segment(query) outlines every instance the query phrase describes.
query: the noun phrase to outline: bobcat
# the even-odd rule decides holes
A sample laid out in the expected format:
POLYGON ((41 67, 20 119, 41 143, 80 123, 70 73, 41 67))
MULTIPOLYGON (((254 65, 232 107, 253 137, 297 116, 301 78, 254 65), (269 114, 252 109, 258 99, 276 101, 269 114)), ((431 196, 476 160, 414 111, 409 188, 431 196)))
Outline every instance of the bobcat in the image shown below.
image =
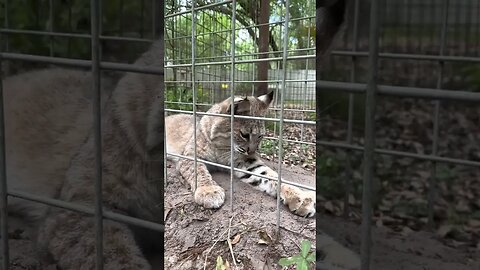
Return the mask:
MULTIPOLYGON (((56 69, 48 69, 15 76, 4 80, 7 176, 10 191, 22 191, 57 199, 94 209, 95 158, 94 135, 91 131, 92 123, 91 77, 90 72, 56 69)), ((118 83, 113 92, 103 88, 102 133, 103 176, 102 191, 104 208, 111 211, 163 224, 163 185, 160 177, 163 173, 163 135, 160 131, 164 121, 161 96, 163 76, 133 73, 127 73, 118 83)), ((95 269, 95 229, 93 217, 78 212, 45 206, 9 197, 9 209, 10 213, 26 215, 39 224, 37 244, 42 258, 42 269, 54 263, 61 269, 95 269)), ((163 248, 163 234, 104 219, 103 223, 104 269, 113 270, 123 270, 152 269, 145 255, 151 248, 163 248)), ((135 65, 163 68, 163 45, 161 39, 136 61, 135 65)))
MULTIPOLYGON (((235 167, 258 174, 273 177, 278 177, 277 173, 262 162, 256 154, 260 142, 265 134, 265 129, 263 120, 242 119, 234 118, 233 127, 233 139, 234 145, 233 159, 235 167)), ((205 115, 198 121, 196 133, 197 158, 230 166, 231 142, 231 118, 205 115)), ((225 191, 212 178, 208 170, 213 170, 213 166, 208 167, 203 163, 197 162, 197 187, 195 187, 194 161, 175 157, 177 169, 194 192, 194 199, 196 203, 207 208, 218 208, 224 203, 225 191)), ((193 115, 177 114, 165 118, 166 146, 168 152, 190 156, 194 156, 193 115)), ((311 217, 315 215, 315 193, 302 190, 290 185, 282 184, 280 191, 280 197, 283 203, 287 205, 292 212, 300 216, 311 217)), ((273 91, 268 94, 259 96, 235 97, 233 103, 235 115, 264 117, 271 102, 273 95, 273 91)), ((235 172, 235 176, 244 182, 274 197, 277 195, 277 181, 241 172, 235 172)), ((223 114, 231 114, 231 97, 209 108, 208 113, 223 114)))

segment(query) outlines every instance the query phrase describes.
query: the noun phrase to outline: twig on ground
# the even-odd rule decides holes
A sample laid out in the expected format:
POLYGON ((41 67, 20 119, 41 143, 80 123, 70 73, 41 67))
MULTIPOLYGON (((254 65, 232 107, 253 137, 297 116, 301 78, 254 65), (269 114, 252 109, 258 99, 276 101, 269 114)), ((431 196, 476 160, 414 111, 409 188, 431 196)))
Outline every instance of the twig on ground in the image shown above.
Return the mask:
POLYGON ((301 248, 299 244, 293 239, 291 238, 293 237, 289 236, 288 237, 290 240, 291 241, 297 246, 300 251, 301 249, 301 248))
POLYGON ((228 232, 228 229, 226 229, 214 242, 214 244, 210 247, 205 256, 204 264, 204 268, 202 269, 206 270, 206 268, 208 256, 211 251, 216 244, 221 238, 221 237, 228 232))
POLYGON ((218 242, 219 242, 224 235, 228 232, 231 227, 235 227, 240 224, 237 224, 233 226, 230 226, 215 240, 213 245, 210 247, 205 256, 204 264, 204 268, 203 269, 205 270, 206 268, 208 256, 209 254, 217 243, 218 242))
POLYGON ((235 266, 235 270, 237 267, 236 260, 234 254, 232 246, 230 239, 231 225, 234 215, 233 217, 233 214, 231 218, 230 218, 228 230, 227 241, 232 257, 233 262, 235 266))
POLYGON ((292 233, 303 237, 306 238, 314 240, 316 239, 314 237, 310 237, 299 232, 294 231, 285 227, 280 225, 280 228, 287 231, 292 233))

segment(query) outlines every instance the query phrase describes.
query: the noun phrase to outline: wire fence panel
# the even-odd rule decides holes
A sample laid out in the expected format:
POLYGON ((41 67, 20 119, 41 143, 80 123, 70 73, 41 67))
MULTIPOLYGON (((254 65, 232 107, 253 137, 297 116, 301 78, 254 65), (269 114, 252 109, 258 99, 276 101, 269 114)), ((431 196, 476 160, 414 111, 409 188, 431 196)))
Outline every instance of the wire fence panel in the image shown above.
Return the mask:
MULTIPOLYGON (((344 217, 352 217, 352 208, 361 205, 362 235, 361 251, 362 269, 372 269, 372 241, 371 232, 372 220, 380 221, 382 215, 395 215, 394 209, 387 207, 384 200, 396 200, 401 204, 402 198, 380 193, 397 185, 406 189, 413 173, 418 170, 425 171, 425 187, 410 186, 410 193, 424 192, 424 209, 419 216, 412 217, 417 223, 405 225, 416 228, 435 229, 443 220, 439 213, 439 205, 445 202, 445 181, 462 181, 445 175, 443 164, 461 165, 465 167, 460 171, 475 176, 480 164, 477 146, 465 151, 454 151, 445 144, 445 136, 451 132, 442 130, 442 124, 447 130, 452 124, 445 121, 448 109, 461 119, 476 108, 480 101, 478 90, 478 50, 472 50, 478 37, 479 22, 477 16, 480 1, 451 1, 447 0, 429 1, 371 1, 351 1, 350 15, 344 39, 338 43, 327 64, 321 71, 316 84, 318 92, 317 102, 322 103, 316 108, 326 115, 320 121, 325 128, 317 129, 317 148, 344 162, 345 173, 338 172, 344 180, 337 195, 343 202, 342 208, 344 217), (415 114, 429 125, 417 125, 415 133, 405 129, 404 134, 396 134, 397 130, 388 131, 390 115, 399 115, 404 117, 395 120, 416 123, 415 114), (402 169, 405 158, 419 161, 419 163, 408 162, 410 172, 405 172, 397 177, 394 168, 385 163, 392 162, 402 169), (369 28, 358 20, 360 16, 370 16, 369 28), (411 141, 416 147, 399 147, 398 141, 411 141), (420 130, 426 134, 420 142, 415 135, 420 130), (352 202, 352 196, 358 197, 360 190, 361 203, 352 202), (395 106, 395 99, 398 105, 407 104, 405 112, 399 112, 402 106, 395 106), (365 111, 364 119, 358 116, 359 111, 365 111), (382 190, 375 189, 375 185, 383 185, 382 190), (358 94, 365 94, 364 100, 359 99, 358 94), (363 169, 363 177, 355 175, 363 169), (354 153, 363 153, 363 157, 354 153)), ((324 180, 317 180, 322 186, 319 190, 335 191, 326 180, 330 172, 317 166, 317 171, 324 180)), ((471 125, 466 134, 474 132, 475 127, 471 125)), ((467 141, 475 141, 475 135, 469 135, 467 141)), ((448 196, 455 196, 453 191, 448 196)))
MULTIPOLYGON (((262 14, 262 10, 254 10, 261 4, 257 1, 240 2, 234 1, 209 2, 197 1, 194 5, 189 2, 175 1, 166 4, 166 32, 165 36, 166 52, 165 61, 166 107, 165 111, 170 115, 178 113, 193 115, 194 119, 207 116, 230 117, 230 165, 201 159, 196 154, 192 157, 167 152, 166 156, 190 160, 225 169, 230 170, 230 208, 233 215, 236 202, 234 172, 240 172, 278 181, 276 220, 276 231, 280 232, 281 221, 280 210, 280 186, 286 184, 314 191, 314 187, 282 179, 282 173, 285 169, 285 161, 291 158, 288 154, 292 148, 299 149, 300 154, 293 163, 311 162, 309 166, 313 168, 314 139, 312 135, 315 122, 315 94, 314 81, 316 72, 314 68, 315 46, 313 41, 315 16, 291 11, 289 3, 266 1, 270 3, 270 14, 262 14), (233 129, 234 121, 241 120, 259 120, 266 121, 267 134, 259 148, 261 154, 278 163, 275 167, 279 177, 269 177, 236 168, 233 160, 234 146, 233 129), (274 99, 266 117, 258 117, 234 115, 233 104, 229 114, 215 114, 205 112, 213 105, 233 96, 262 95, 274 90, 274 99), (304 157, 309 151, 313 154, 309 159, 304 157), (270 35, 267 41, 261 36, 270 35), (267 16, 267 21, 260 16, 267 16)), ((198 123, 194 122, 194 141, 198 138, 198 123)))
POLYGON ((145 0, 132 2, 124 1, 72 1, 68 2, 52 0, 28 4, 24 2, 4 0, 0 2, 0 32, 1 38, 0 65, 2 69, 0 85, 0 175, 0 204, 2 247, 2 269, 9 269, 11 263, 9 259, 7 198, 16 198, 84 214, 93 218, 94 222, 96 256, 95 261, 96 269, 103 269, 105 243, 103 227, 105 220, 115 221, 137 227, 160 232, 164 232, 164 225, 104 209, 102 182, 104 167, 102 160, 102 102, 105 95, 102 91, 114 85, 104 86, 107 71, 112 71, 117 75, 112 75, 112 81, 124 72, 133 72, 158 75, 163 75, 163 69, 127 64, 148 49, 151 43, 159 38, 163 32, 163 1, 145 0), (95 146, 95 173, 94 190, 95 198, 93 208, 78 204, 48 197, 41 193, 27 192, 7 188, 5 153, 3 79, 11 75, 41 68, 50 67, 56 65, 90 70, 92 77, 91 82, 93 109, 93 127, 95 146))
MULTIPOLYGON (((277 49, 281 40, 281 31, 284 21, 281 17, 269 23, 250 23, 246 21, 245 16, 239 16, 234 28, 228 18, 231 14, 231 1, 205 3, 195 8, 197 13, 196 38, 192 41, 191 30, 191 6, 178 3, 167 4, 166 41, 167 46, 166 65, 167 107, 171 109, 185 109, 192 110, 193 95, 189 90, 193 84, 193 76, 198 84, 195 97, 198 110, 204 111, 212 105, 230 96, 230 87, 234 80, 236 94, 245 95, 255 93, 261 89, 277 90, 274 104, 271 110, 273 116, 278 117, 281 109, 279 102, 281 98, 279 94, 285 95, 286 105, 284 106, 290 117, 301 120, 307 120, 312 119, 315 102, 313 85, 315 73, 313 69, 313 32, 314 16, 297 15, 291 19, 293 25, 303 27, 306 33, 301 45, 290 44, 287 50, 288 56, 287 69, 280 68, 282 64, 281 50, 277 49), (266 54, 259 51, 259 45, 258 34, 263 25, 272 28, 270 42, 273 48, 266 54), (192 52, 191 43, 196 43, 195 71, 193 72, 191 56, 192 52), (232 56, 231 47, 235 47, 235 69, 231 67, 232 56), (288 86, 282 86, 283 69, 286 71, 288 86), (235 31, 236 47, 232 45, 231 32, 235 31), (263 65, 270 65, 264 75, 260 74, 263 65)), ((307 145, 313 142, 312 137, 306 138, 308 131, 302 123, 299 130, 299 138, 291 138, 307 145)), ((278 138, 278 126, 274 123, 272 138, 278 138)))

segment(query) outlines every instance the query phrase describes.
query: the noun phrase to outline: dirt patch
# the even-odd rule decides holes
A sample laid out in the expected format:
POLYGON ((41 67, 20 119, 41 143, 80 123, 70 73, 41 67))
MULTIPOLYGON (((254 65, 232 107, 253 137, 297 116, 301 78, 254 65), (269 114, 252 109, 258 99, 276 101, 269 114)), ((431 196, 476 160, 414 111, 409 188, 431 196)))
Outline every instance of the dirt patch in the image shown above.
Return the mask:
MULTIPOLYGON (((282 205, 280 209, 281 232, 277 243, 276 232, 276 199, 252 188, 247 184, 238 181, 234 182, 234 197, 233 210, 231 209, 230 184, 230 175, 222 173, 213 174, 214 180, 228 192, 224 206, 217 210, 208 210, 194 203, 191 193, 183 183, 181 177, 169 162, 168 173, 168 183, 165 196, 166 214, 166 233, 165 237, 166 255, 165 269, 205 269, 214 269, 217 257, 221 256, 224 261, 228 261, 230 266, 234 266, 232 255, 227 243, 228 236, 230 232, 230 239, 235 243, 232 247, 238 269, 264 269, 265 264, 273 269, 277 269, 277 263, 280 257, 291 256, 298 253, 301 240, 308 240, 315 244, 315 219, 308 219, 296 216, 282 205)), ((288 167, 284 169, 283 178, 304 184, 314 185, 314 175, 308 171, 293 167, 288 167)), ((268 164, 274 167, 276 164, 268 164)))
MULTIPOLYGON (((373 247, 372 252, 371 269, 394 270, 469 270, 480 269, 480 250, 467 248, 452 248, 445 245, 439 240, 435 234, 423 231, 412 231, 407 234, 397 233, 386 227, 377 228, 375 226, 372 230, 373 247)), ((359 253, 361 242, 360 225, 343 219, 330 216, 320 215, 317 221, 320 229, 347 247, 359 253)))
MULTIPOLYGON (((218 255, 233 265, 231 254, 226 242, 229 227, 231 241, 238 241, 232 247, 239 269, 277 269, 278 258, 298 253, 298 245, 303 238, 315 244, 315 222, 322 231, 317 233, 318 244, 321 252, 317 253, 317 258, 322 259, 322 269, 356 269, 351 267, 339 266, 338 261, 346 262, 345 257, 350 255, 350 265, 356 265, 360 248, 360 225, 354 221, 349 221, 329 215, 319 214, 317 220, 298 217, 290 213, 285 207, 281 207, 281 231, 279 243, 259 244, 258 241, 265 238, 265 232, 275 241, 276 200, 252 189, 246 184, 235 182, 234 211, 230 212, 230 197, 229 193, 225 204, 221 209, 214 211, 206 210, 194 204, 190 192, 182 183, 175 170, 169 164, 168 173, 168 183, 165 196, 166 205, 174 206, 167 210, 165 246, 166 244, 165 265, 161 264, 160 258, 151 262, 153 269, 202 269, 207 255, 207 269, 212 269, 218 255), (338 246, 337 241, 354 252, 338 246), (268 264, 272 268, 262 268, 268 264)), ((423 231, 412 231, 402 234, 386 227, 374 227, 372 231, 373 244, 371 269, 394 270, 469 270, 480 269, 480 250, 467 247, 452 248, 443 244, 435 234, 423 231)), ((35 236, 31 226, 20 219, 11 216, 9 220, 9 228, 11 269, 40 269, 34 244, 35 236)), ((285 167, 284 177, 305 184, 312 184, 314 179, 310 172, 294 167, 285 167)), ((229 192, 229 175, 217 173, 213 178, 229 192)), ((53 264, 49 269, 56 269, 53 264)))

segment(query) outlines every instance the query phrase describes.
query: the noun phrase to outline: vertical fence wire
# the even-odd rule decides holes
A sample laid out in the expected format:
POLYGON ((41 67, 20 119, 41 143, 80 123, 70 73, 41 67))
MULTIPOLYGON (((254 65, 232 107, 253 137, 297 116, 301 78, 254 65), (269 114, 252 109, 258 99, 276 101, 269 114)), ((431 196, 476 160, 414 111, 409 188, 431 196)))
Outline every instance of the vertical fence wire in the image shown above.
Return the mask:
MULTIPOLYGON (((157 7, 156 9, 156 2, 158 1, 153 0, 151 1, 152 11, 152 23, 151 28, 152 26, 152 31, 151 35, 152 39, 155 39, 156 37, 156 29, 158 26, 158 22, 157 11, 159 11, 157 7)), ((163 6, 159 8, 164 8, 163 6)))
POLYGON ((278 165, 278 175, 277 198, 277 210, 276 208, 277 216, 276 224, 277 228, 277 236, 281 235, 280 234, 280 197, 282 182, 282 167, 283 159, 282 161, 283 153, 283 138, 284 116, 284 104, 286 84, 287 70, 288 44, 288 29, 290 17, 289 10, 290 3, 289 0, 285 0, 285 17, 284 26, 283 41, 282 64, 282 84, 280 98, 280 113, 278 145, 279 146, 278 165))
POLYGON ((374 174, 374 161, 375 139, 375 114, 378 65, 378 49, 379 25, 378 18, 379 14, 378 9, 379 4, 377 0, 371 0, 370 7, 369 47, 368 70, 368 83, 365 100, 365 138, 364 161, 363 181, 362 208, 361 245, 361 270, 370 270, 370 264, 371 246, 372 244, 371 238, 372 208, 372 190, 374 174))
MULTIPOLYGON (((54 30, 53 29, 54 18, 53 13, 53 0, 49 0, 49 18, 48 31, 52 34, 54 30)), ((50 35, 49 40, 50 41, 49 52, 50 56, 53 56, 54 52, 54 37, 50 35)))
MULTIPOLYGON (((9 267, 9 254, 8 231, 8 215, 7 204, 8 200, 6 172, 5 147, 5 139, 4 116, 3 86, 3 63, 0 55, 0 107, 1 105, 0 114, 0 220, 0 230, 2 254, 2 269, 7 270, 9 267)), ((8 29, 9 27, 9 1, 5 0, 4 27, 8 29)), ((4 48, 2 43, 1 45, 7 53, 9 50, 9 38, 7 34, 1 36, 4 41, 4 48)))
POLYGON ((2 270, 9 270, 9 254, 8 231, 8 218, 7 203, 8 199, 7 188, 6 169, 5 148, 5 136, 4 113, 3 83, 2 59, 0 55, 0 58, 0 123, 0 223, 0 229, 2 261, 2 270))
POLYGON ((235 39, 236 17, 236 0, 233 0, 231 4, 232 4, 232 9, 231 32, 232 30, 231 37, 231 85, 230 83, 231 89, 231 115, 230 122, 231 128, 230 145, 231 143, 230 149, 231 153, 230 156, 230 165, 231 169, 230 176, 230 207, 233 214, 233 191, 234 185, 233 187, 234 169, 234 141, 233 137, 234 129, 234 94, 235 72, 235 39))
MULTIPOLYGON (((347 151, 346 160, 346 168, 345 187, 344 210, 344 217, 347 218, 349 214, 350 210, 349 203, 349 198, 351 190, 351 180, 353 173, 351 162, 351 151, 347 151)), ((351 92, 349 95, 348 113, 347 134, 346 142, 351 145, 353 141, 353 124, 355 95, 351 92)), ((354 5, 353 37, 353 43, 352 52, 356 52, 358 49, 358 35, 359 30, 358 26, 359 18, 360 0, 355 0, 354 5)), ((353 84, 356 80, 357 66, 357 58, 354 54, 351 59, 352 67, 350 75, 350 80, 353 84)))
POLYGON ((194 151, 193 155, 194 161, 194 173, 195 187, 192 192, 195 193, 197 186, 197 128, 197 114, 196 107, 197 101, 196 88, 195 59, 196 55, 195 51, 196 47, 195 44, 196 22, 195 5, 195 1, 192 1, 191 20, 192 24, 191 49, 191 66, 192 70, 191 72, 192 88, 193 102, 192 106, 193 112, 193 127, 194 133, 193 131, 194 141, 194 151))
POLYGON ((102 185, 102 152, 101 119, 100 66, 100 51, 99 28, 99 0, 91 0, 91 48, 92 70, 93 111, 94 119, 93 128, 94 132, 95 154, 96 157, 95 162, 95 220, 96 240, 96 270, 103 270, 103 216, 102 185))
MULTIPOLYGON (((5 0, 4 11, 4 27, 7 29, 9 29, 9 0, 5 0)), ((10 49, 9 42, 9 35, 7 34, 3 35, 1 35, 1 37, 4 41, 4 50, 5 52, 9 52, 9 47, 10 49)), ((7 62, 5 66, 7 71, 9 70, 9 62, 7 62)), ((0 68, 3 68, 3 66, 0 66, 0 68)))
MULTIPOLYGON (((164 128, 163 136, 164 150, 164 191, 167 186, 167 179, 168 174, 167 169, 167 154, 166 133, 164 128)), ((157 27, 158 19, 156 16, 155 11, 151 11, 153 12, 152 17, 152 37, 155 37, 155 28, 157 27)), ((166 47, 166 42, 165 40, 168 35, 166 27, 166 22, 164 22, 164 46, 163 44, 164 52, 164 60, 166 60, 165 57, 167 53, 165 49, 166 47)), ((167 104, 165 103, 167 95, 168 94, 164 93, 163 108, 167 108, 167 104)), ((152 7, 155 7, 155 2, 157 1, 153 0, 151 2, 152 7)), ((161 83, 164 83, 164 91, 166 91, 167 87, 167 85, 163 82, 161 83)), ((175 18, 176 17, 172 18, 172 23, 175 24, 175 18)), ((166 77, 167 72, 168 71, 164 69, 165 73, 164 78, 166 77)), ((176 70, 175 69, 171 69, 175 74, 176 70)), ((166 111, 165 114, 164 116, 167 117, 166 111)), ((164 8, 162 5, 160 8, 164 8)), ((153 10, 154 10, 158 8, 153 8, 153 10)), ((175 91, 175 96, 176 94, 176 88, 175 91)), ((173 50, 172 54, 175 51, 173 50)), ((167 14, 163 14, 164 16, 167 14)), ((164 65, 165 67, 165 62, 164 65)), ((165 124, 164 127, 165 128, 165 124)))
MULTIPOLYGON (((305 65, 305 77, 304 75, 305 80, 303 90, 302 104, 301 108, 303 111, 301 115, 302 122, 305 118, 305 112, 304 112, 307 108, 306 102, 307 100, 308 82, 309 72, 309 60, 307 57, 305 65)), ((310 28, 311 23, 311 19, 309 19, 308 22, 308 30, 307 35, 308 45, 307 44, 308 48, 310 46, 311 26, 310 28)), ((305 126, 303 123, 301 126, 301 131, 300 140, 304 142, 305 130, 305 126)))
MULTIPOLYGON (((433 229, 434 225, 434 204, 436 189, 437 162, 433 160, 431 170, 431 175, 429 179, 428 202, 428 224, 429 229, 433 229)), ((436 156, 438 151, 439 127, 440 107, 441 105, 440 100, 435 100, 434 105, 434 117, 433 130, 432 155, 436 156)), ((442 25, 440 39, 440 48, 439 55, 442 56, 444 55, 446 36, 447 32, 449 0, 444 0, 443 4, 442 25)), ((442 85, 443 76, 444 70, 444 62, 439 60, 438 65, 438 75, 436 85, 436 89, 441 89, 442 85)))

